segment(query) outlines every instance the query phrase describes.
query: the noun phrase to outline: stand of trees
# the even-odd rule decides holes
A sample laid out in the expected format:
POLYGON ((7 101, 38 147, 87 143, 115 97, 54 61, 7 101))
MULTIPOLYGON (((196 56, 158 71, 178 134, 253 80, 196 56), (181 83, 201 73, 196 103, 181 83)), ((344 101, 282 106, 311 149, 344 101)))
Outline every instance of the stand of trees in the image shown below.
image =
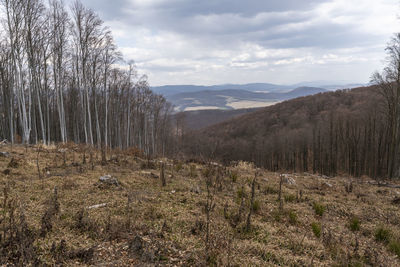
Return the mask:
POLYGON ((99 147, 104 146, 123 149, 134 146, 142 150, 147 154, 164 153, 169 136, 169 117, 171 107, 162 96, 153 94, 149 87, 146 76, 139 77, 132 62, 125 63, 117 49, 111 33, 104 25, 102 20, 92 10, 85 7, 78 1, 74 2, 69 13, 61 0, 51 0, 47 2, 40 0, 1 0, 1 8, 5 15, 0 32, 0 138, 12 142, 33 143, 68 142, 84 143, 99 147))

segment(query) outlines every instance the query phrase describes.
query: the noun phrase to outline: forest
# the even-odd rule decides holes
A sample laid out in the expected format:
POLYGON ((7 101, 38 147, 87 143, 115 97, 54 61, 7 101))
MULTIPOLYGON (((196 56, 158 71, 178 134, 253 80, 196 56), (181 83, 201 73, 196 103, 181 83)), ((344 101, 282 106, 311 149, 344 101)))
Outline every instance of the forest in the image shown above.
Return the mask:
POLYGON ((161 95, 154 94, 150 89, 146 75, 139 75, 133 60, 124 60, 115 43, 111 32, 104 24, 101 18, 92 10, 87 8, 77 0, 69 8, 60 0, 43 1, 39 0, 1 0, 1 8, 4 15, 0 36, 0 139, 15 143, 34 144, 41 143, 46 144, 62 142, 84 143, 92 146, 125 149, 129 147, 137 147, 148 155, 165 153, 169 123, 168 122, 171 107, 161 95))

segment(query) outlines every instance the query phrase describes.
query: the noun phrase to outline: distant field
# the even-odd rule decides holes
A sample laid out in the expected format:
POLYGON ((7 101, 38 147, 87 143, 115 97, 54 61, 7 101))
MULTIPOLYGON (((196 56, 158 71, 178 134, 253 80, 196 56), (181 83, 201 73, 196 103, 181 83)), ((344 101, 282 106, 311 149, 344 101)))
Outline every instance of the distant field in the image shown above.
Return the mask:
POLYGON ((185 108, 184 112, 185 111, 190 111, 205 110, 213 110, 220 109, 219 107, 213 106, 195 106, 193 107, 189 107, 185 108))
POLYGON ((276 101, 274 102, 266 101, 268 102, 258 101, 233 101, 235 102, 230 102, 226 105, 231 107, 234 109, 253 108, 264 107, 273 105, 280 102, 276 101))

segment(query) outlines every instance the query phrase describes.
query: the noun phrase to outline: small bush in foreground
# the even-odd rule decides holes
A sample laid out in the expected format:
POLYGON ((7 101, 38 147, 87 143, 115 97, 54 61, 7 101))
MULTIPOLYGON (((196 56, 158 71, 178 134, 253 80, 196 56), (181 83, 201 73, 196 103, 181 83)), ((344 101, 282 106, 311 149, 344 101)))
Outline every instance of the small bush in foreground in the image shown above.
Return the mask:
POLYGON ((294 195, 288 194, 290 195, 286 195, 284 196, 285 202, 289 203, 287 202, 295 202, 296 198, 296 196, 294 195))
POLYGON ((321 230, 322 228, 320 223, 314 222, 311 224, 312 230, 314 234, 317 238, 320 238, 321 234, 321 230))
POLYGON ((349 226, 350 230, 354 232, 355 231, 359 231, 360 229, 360 220, 356 217, 352 217, 350 221, 349 226))
POLYGON ((389 244, 389 249, 399 257, 400 257, 400 240, 391 240, 389 244))
POLYGON ((316 214, 320 216, 323 216, 324 213, 326 208, 323 204, 320 203, 314 202, 313 207, 316 214))
POLYGON ((235 183, 237 181, 238 177, 238 172, 236 171, 231 171, 230 173, 230 177, 231 181, 235 183))
POLYGON ((252 205, 252 209, 255 213, 259 211, 260 209, 260 204, 259 200, 255 200, 252 205))
POLYGON ((292 224, 296 224, 297 222, 297 215, 294 211, 290 211, 289 214, 289 222, 292 224))
POLYGON ((383 243, 388 243, 390 239, 391 235, 391 231, 388 229, 382 226, 379 226, 375 232, 375 237, 376 241, 385 242, 383 243))

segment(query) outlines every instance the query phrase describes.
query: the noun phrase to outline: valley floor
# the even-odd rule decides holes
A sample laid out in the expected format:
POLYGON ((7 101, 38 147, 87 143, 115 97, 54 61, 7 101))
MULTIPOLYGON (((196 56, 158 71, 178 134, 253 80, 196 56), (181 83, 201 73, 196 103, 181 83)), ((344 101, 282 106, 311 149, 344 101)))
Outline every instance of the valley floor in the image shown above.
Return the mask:
POLYGON ((189 266, 193 265, 248 266, 400 266, 400 188, 391 180, 392 187, 379 185, 367 177, 357 179, 346 177, 328 178, 310 174, 287 174, 282 180, 282 208, 279 200, 280 174, 255 169, 250 163, 241 162, 229 167, 223 167, 217 164, 208 165, 163 159, 147 161, 137 157, 133 150, 128 153, 116 151, 107 153, 107 162, 102 166, 100 151, 92 151, 73 145, 62 147, 30 147, 3 145, 0 151, 0 170, 0 233, 0 263, 52 265, 56 264, 110 266, 189 266), (165 163, 166 186, 162 186, 160 175, 160 160, 165 163), (254 200, 251 200, 252 182, 256 172, 258 173, 254 188, 254 200), (246 222, 251 208, 251 228, 246 229, 246 222), (98 181, 100 177, 108 174, 112 177, 105 182, 98 181), (208 192, 205 177, 209 177, 208 192), (206 243, 208 225, 209 239, 206 243))

